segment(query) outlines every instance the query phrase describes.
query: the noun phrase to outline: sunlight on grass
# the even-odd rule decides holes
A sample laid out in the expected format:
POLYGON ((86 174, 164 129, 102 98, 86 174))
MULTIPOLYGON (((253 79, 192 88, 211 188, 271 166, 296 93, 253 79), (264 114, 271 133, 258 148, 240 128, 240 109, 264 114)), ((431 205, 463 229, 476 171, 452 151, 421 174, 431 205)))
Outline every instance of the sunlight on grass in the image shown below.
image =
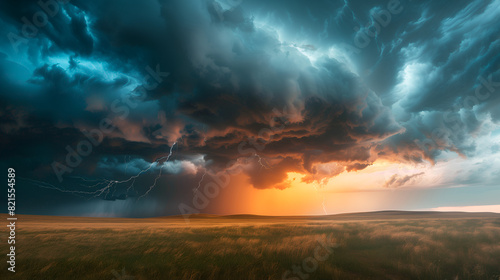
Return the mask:
MULTIPOLYGON (((113 279, 112 270, 121 271, 125 267, 128 274, 139 279, 282 279, 283 273, 313 254, 318 239, 332 234, 339 246, 327 260, 319 263, 318 269, 309 275, 312 279, 500 279, 500 219, 479 219, 434 219, 371 221, 281 221, 262 223, 246 220, 230 221, 226 220, 194 221, 188 225, 165 222, 135 223, 55 223, 50 227, 44 223, 21 226, 18 232, 18 262, 14 279, 113 279)), ((0 250, 5 252, 7 248, 5 244, 0 244, 0 250)), ((2 276, 6 270, 4 263, 2 270, 2 276)))

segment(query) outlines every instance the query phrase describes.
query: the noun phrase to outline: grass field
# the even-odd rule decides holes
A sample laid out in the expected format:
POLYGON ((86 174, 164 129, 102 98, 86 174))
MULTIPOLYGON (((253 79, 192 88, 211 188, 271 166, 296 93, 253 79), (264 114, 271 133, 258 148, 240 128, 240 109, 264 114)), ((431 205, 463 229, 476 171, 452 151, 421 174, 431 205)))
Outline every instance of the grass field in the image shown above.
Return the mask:
MULTIPOLYGON (((323 217, 274 217, 234 216, 230 217, 198 216, 187 225, 182 218, 119 219, 19 216, 16 240, 16 274, 8 272, 6 262, 2 261, 0 279, 107 279, 131 280, 138 279, 369 279, 500 279, 500 215, 490 214, 384 212, 323 217), (293 274, 293 265, 299 266, 300 274, 293 274)), ((3 229, 0 250, 5 259, 8 247, 6 240, 8 232, 3 229)))

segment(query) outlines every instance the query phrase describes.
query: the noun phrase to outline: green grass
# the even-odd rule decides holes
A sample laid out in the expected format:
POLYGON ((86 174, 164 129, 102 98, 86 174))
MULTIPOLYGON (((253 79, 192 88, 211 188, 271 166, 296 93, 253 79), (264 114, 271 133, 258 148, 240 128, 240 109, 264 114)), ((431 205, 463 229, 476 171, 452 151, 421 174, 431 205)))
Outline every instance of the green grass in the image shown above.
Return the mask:
MULTIPOLYGON (((112 271, 121 272, 123 268, 136 279, 281 279, 284 272, 291 269, 293 265, 301 265, 303 260, 314 255, 314 250, 318 245, 317 238, 333 235, 339 246, 327 260, 318 264, 318 268, 309 274, 309 279, 492 279, 500 280, 500 219, 491 218, 477 219, 430 219, 367 221, 268 221, 232 220, 194 221, 189 225, 168 222, 128 223, 106 223, 100 220, 94 224, 60 223, 56 219, 51 223, 41 223, 17 228, 17 261, 15 274, 7 272, 7 265, 3 262, 0 279, 120 279, 114 277, 112 271)), ((7 252, 6 242, 1 242, 0 251, 7 252)), ((4 230, 2 240, 6 235, 4 230)))

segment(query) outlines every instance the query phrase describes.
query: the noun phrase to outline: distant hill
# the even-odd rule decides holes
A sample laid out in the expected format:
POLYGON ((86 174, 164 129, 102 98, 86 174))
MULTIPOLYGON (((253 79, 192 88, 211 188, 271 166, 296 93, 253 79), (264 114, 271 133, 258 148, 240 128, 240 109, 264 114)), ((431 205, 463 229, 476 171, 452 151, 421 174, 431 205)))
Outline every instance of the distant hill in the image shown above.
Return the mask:
POLYGON ((235 215, 219 216, 219 218, 234 219, 295 219, 320 220, 355 220, 400 219, 446 218, 446 219, 453 218, 500 218, 500 213, 495 213, 483 212, 479 213, 463 212, 449 212, 427 211, 399 211, 392 210, 388 211, 365 212, 353 213, 349 213, 328 215, 308 216, 270 216, 248 215, 235 215))
MULTIPOLYGON (((292 221, 298 222, 303 221, 334 221, 379 220, 389 220, 428 219, 459 219, 468 218, 472 219, 479 218, 500 218, 500 213, 494 213, 446 212, 428 211, 379 211, 375 212, 348 213, 329 215, 305 216, 265 216, 244 214, 238 215, 224 215, 202 214, 195 214, 188 217, 191 220, 210 222, 230 222, 249 221, 269 223, 269 222, 292 221)), ((60 223, 97 223, 102 222, 123 223, 127 223, 131 222, 135 223, 178 222, 184 222, 184 216, 171 216, 147 218, 111 218, 89 217, 51 216, 25 215, 16 215, 19 221, 23 221, 35 223, 55 222, 60 223)), ((8 215, 1 213, 0 218, 4 219, 8 215)))

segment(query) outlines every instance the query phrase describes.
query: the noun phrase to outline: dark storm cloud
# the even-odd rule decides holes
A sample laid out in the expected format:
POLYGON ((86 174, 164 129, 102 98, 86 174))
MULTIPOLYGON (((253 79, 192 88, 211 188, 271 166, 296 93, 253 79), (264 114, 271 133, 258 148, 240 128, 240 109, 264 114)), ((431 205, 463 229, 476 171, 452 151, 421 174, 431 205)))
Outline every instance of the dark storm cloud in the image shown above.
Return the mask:
POLYGON ((26 26, 25 17, 33 24, 33 15, 44 10, 35 0, 0 3, 1 30, 6 36, 0 37, 0 78, 1 96, 0 130, 2 134, 2 165, 16 164, 27 176, 49 181, 56 179, 49 165, 55 160, 63 163, 67 145, 74 146, 85 137, 83 132, 98 128, 101 120, 107 117, 115 127, 71 175, 91 177, 120 177, 127 163, 130 168, 139 168, 168 153, 174 142, 178 142, 177 159, 164 182, 179 187, 203 169, 220 171, 228 167, 228 161, 250 156, 244 171, 255 188, 286 188, 286 173, 292 171, 306 174, 305 182, 319 181, 341 173, 362 170, 380 158, 406 162, 435 161, 443 150, 472 156, 477 148, 472 135, 478 135, 485 124, 500 121, 500 98, 498 93, 500 40, 498 36, 500 1, 456 1, 451 4, 440 1, 244 1, 240 4, 233 1, 118 1, 72 1, 58 4, 58 10, 47 17, 48 23, 35 29, 26 26), (152 70, 169 74, 153 87, 144 78, 152 70), (362 45, 358 45, 360 36, 378 28, 378 32, 362 45), (137 100, 136 105, 126 107, 126 100, 137 100), (18 38, 13 48, 11 38, 18 38), (22 31, 31 31, 27 38, 22 31))
POLYGON ((389 138, 381 147, 388 154, 395 150, 406 159, 417 161, 434 158, 442 150, 453 150, 472 156, 475 145, 468 135, 478 131, 486 118, 483 116, 488 114, 498 123, 498 84, 500 80, 499 63, 499 38, 497 33, 498 25, 494 19, 500 14, 498 1, 455 1, 453 5, 439 1, 400 1, 401 13, 391 15, 391 20, 384 26, 380 24, 380 31, 375 38, 368 37, 369 43, 363 48, 356 44, 357 29, 364 26, 375 26, 377 22, 371 15, 387 8, 391 1, 368 2, 364 1, 316 1, 307 5, 307 17, 302 1, 274 2, 268 5, 252 1, 252 6, 266 14, 269 21, 292 33, 291 37, 308 38, 320 49, 334 45, 349 53, 365 83, 380 96, 384 104, 391 107, 398 123, 406 128, 406 133, 389 138), (418 152, 422 145, 415 145, 432 137, 432 149, 418 152), (476 89, 481 86, 480 96, 489 96, 482 98, 476 97, 476 89), (495 91, 487 92, 492 85, 496 84, 495 91), (474 111, 468 108, 475 105, 474 111))

